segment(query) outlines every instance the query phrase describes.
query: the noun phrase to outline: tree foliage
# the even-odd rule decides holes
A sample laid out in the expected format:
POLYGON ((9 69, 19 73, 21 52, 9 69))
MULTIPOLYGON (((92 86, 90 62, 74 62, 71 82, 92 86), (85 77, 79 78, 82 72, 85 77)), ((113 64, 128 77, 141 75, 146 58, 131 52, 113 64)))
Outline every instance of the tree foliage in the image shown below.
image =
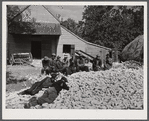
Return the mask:
POLYGON ((71 19, 65 20, 67 21, 62 22, 62 25, 79 36, 88 41, 94 43, 111 48, 115 48, 121 51, 124 47, 138 36, 143 34, 143 27, 144 23, 143 22, 144 18, 143 13, 144 15, 144 10, 143 6, 85 6, 85 9, 83 13, 82 21, 79 21, 78 23, 71 19))
POLYGON ((83 27, 83 22, 81 21, 77 22, 79 23, 75 22, 76 21, 70 18, 69 18, 66 20, 61 22, 61 26, 62 25, 72 32, 81 37, 82 37, 83 27))
POLYGON ((98 6, 87 6, 83 14, 83 18, 85 21, 84 31, 84 35, 82 37, 91 42, 105 46, 112 48, 115 48, 120 50, 124 48, 125 46, 139 35, 143 34, 143 6, 98 6))
POLYGON ((16 29, 20 31, 20 33, 26 33, 30 34, 35 32, 34 25, 34 24, 30 22, 26 22, 22 21, 22 17, 21 14, 17 14, 21 12, 20 8, 19 7, 15 5, 16 6, 12 5, 8 5, 7 8, 7 18, 8 32, 10 33, 15 30, 12 29, 16 28, 18 28, 16 29))

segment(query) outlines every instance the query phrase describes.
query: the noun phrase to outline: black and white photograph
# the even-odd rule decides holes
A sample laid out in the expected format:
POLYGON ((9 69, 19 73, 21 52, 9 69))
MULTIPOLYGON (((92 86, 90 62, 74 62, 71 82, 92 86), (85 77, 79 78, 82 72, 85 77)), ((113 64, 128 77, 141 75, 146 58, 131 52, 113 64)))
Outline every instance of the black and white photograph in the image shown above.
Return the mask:
POLYGON ((3 86, 3 118, 6 119, 58 119, 111 119, 147 119, 147 2, 63 2, 21 2, 3 2, 2 8, 3 36, 3 81, 2 80, 3 86))

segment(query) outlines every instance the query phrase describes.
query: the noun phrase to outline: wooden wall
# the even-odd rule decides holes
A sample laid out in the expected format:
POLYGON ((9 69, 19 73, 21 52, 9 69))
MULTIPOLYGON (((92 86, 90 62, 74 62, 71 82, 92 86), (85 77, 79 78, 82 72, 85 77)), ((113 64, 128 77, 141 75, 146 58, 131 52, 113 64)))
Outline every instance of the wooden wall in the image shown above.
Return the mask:
POLYGON ((62 34, 59 39, 57 50, 57 55, 62 56, 63 50, 63 45, 67 45, 65 44, 71 45, 75 45, 75 50, 81 50, 85 52, 85 50, 86 44, 75 36, 63 28, 61 26, 61 30, 62 34))
POLYGON ((51 36, 53 35, 49 36, 51 35, 47 36, 42 36, 42 40, 41 38, 42 42, 42 57, 46 56, 51 57, 52 53, 56 53, 55 54, 57 53, 57 49, 55 48, 57 48, 57 44, 59 39, 59 36, 53 36, 55 35, 51 36))
POLYGON ((11 55, 9 54, 15 53, 22 53, 31 52, 31 41, 41 41, 41 57, 43 58, 45 56, 51 57, 52 52, 53 53, 56 53, 57 49, 55 48, 57 48, 57 44, 58 42, 59 36, 53 36, 47 35, 43 36, 42 34, 42 36, 40 35, 36 36, 38 35, 17 35, 9 34, 8 37, 8 55, 9 55, 8 57, 11 55))
POLYGON ((103 63, 106 57, 106 53, 107 55, 109 51, 110 50, 102 47, 95 46, 90 44, 86 44, 86 48, 85 52, 93 56, 94 57, 96 57, 96 55, 100 55, 102 61, 103 63))
POLYGON ((81 50, 93 56, 94 57, 96 57, 97 54, 101 55, 101 58, 103 62, 105 58, 107 53, 108 53, 109 49, 106 49, 102 47, 96 46, 89 44, 87 44, 87 43, 83 41, 78 38, 62 27, 61 28, 62 34, 59 39, 57 50, 57 55, 62 56, 63 49, 63 45, 66 44, 70 44, 70 45, 74 44, 75 46, 75 50, 81 50))
POLYGON ((15 53, 20 53, 31 52, 31 47, 30 40, 25 37, 27 36, 9 34, 8 37, 8 53, 10 57, 10 54, 15 53))
POLYGON ((75 45, 75 50, 81 50, 93 56, 95 58, 98 53, 101 57, 102 61, 104 61, 105 57, 109 50, 102 47, 98 47, 91 44, 89 44, 81 40, 68 31, 61 27, 62 35, 59 36, 53 35, 54 36, 50 35, 15 35, 9 34, 8 39, 9 45, 8 43, 8 48, 9 54, 16 53, 20 53, 31 52, 31 41, 41 41, 41 50, 42 48, 41 56, 42 58, 45 56, 51 57, 52 52, 53 53, 57 53, 56 54, 62 57, 63 53, 63 45, 75 45))

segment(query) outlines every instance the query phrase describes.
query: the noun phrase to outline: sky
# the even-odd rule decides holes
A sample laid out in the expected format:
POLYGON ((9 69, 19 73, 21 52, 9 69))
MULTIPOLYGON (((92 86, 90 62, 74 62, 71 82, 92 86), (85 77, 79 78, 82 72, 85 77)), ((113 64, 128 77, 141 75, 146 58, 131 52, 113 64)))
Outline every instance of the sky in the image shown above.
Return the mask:
POLYGON ((65 20, 69 18, 71 18, 77 22, 81 20, 82 20, 82 13, 84 10, 84 6, 80 5, 79 6, 77 5, 71 6, 73 5, 67 5, 63 6, 46 6, 47 8, 51 10, 54 14, 60 14, 64 21, 65 20))
MULTIPOLYGON (((64 19, 62 20, 68 20, 66 19, 71 18, 77 22, 82 20, 82 14, 84 10, 84 6, 82 5, 72 5, 74 6, 70 5, 57 6, 55 5, 43 5, 50 10, 54 15, 56 15, 60 14, 62 16, 60 17, 64 19)), ((19 8, 22 10, 27 6, 25 5, 19 5, 19 8)), ((41 12, 42 14, 42 11, 41 12)))

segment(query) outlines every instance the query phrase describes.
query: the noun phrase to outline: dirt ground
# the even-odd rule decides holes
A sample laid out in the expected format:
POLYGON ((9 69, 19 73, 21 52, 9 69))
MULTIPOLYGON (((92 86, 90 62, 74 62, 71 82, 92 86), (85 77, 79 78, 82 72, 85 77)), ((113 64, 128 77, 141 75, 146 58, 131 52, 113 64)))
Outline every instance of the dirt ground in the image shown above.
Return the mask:
POLYGON ((32 83, 31 81, 34 81, 40 79, 38 78, 42 76, 40 74, 41 67, 39 66, 33 67, 28 65, 24 66, 22 65, 18 65, 10 66, 12 65, 7 65, 6 82, 6 92, 18 91, 24 88, 29 87, 33 84, 32 83))

